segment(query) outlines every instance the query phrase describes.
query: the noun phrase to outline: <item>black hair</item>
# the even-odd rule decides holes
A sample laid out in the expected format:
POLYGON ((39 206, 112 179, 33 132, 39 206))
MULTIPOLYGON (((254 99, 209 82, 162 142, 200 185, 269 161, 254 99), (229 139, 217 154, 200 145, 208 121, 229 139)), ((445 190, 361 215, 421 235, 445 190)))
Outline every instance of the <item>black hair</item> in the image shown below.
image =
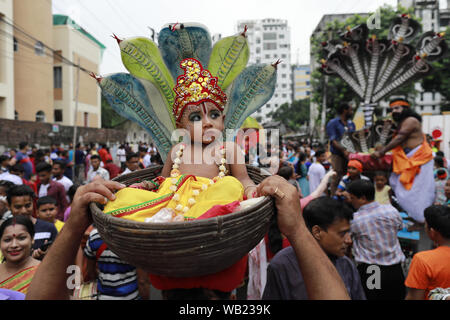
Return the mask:
POLYGON ((101 157, 98 155, 92 155, 90 158, 90 160, 97 159, 100 161, 101 161, 101 157))
POLYGON ((46 196, 39 198, 37 201, 37 209, 41 208, 40 207, 40 206, 48 204, 54 204, 56 207, 57 203, 56 199, 50 196, 46 196))
POLYGON ((19 224, 25 226, 26 230, 30 235, 32 240, 34 237, 35 231, 33 223, 29 217, 19 215, 14 217, 10 218, 3 222, 0 226, 0 238, 2 237, 4 232, 6 228, 12 225, 19 224))
POLYGON ((441 234, 441 236, 447 239, 450 239, 450 207, 443 205, 433 205, 427 208, 426 208, 424 212, 424 216, 429 228, 432 228, 441 234))
POLYGON ((353 217, 353 211, 344 203, 340 201, 330 198, 326 197, 322 197, 313 200, 303 209, 303 215, 306 225, 310 231, 312 227, 316 225, 325 230, 334 223, 338 220, 343 219, 351 221, 353 217))
POLYGON ((375 198, 375 188, 374 184, 370 181, 369 180, 365 180, 359 179, 361 180, 352 181, 347 187, 347 192, 355 196, 360 200, 363 196, 364 197, 369 201, 373 201, 375 198))
POLYGON ((151 156, 151 162, 157 164, 163 165, 163 162, 161 157, 159 153, 158 154, 151 156))
POLYGON ((10 168, 10 172, 17 172, 21 173, 26 171, 25 170, 22 164, 18 163, 15 164, 15 165, 10 168))
POLYGON ((13 182, 5 180, 1 180, 0 183, 0 187, 4 187, 5 188, 5 192, 8 193, 8 192, 12 187, 16 186, 13 182))
POLYGON ((336 110, 338 115, 344 114, 343 113, 344 111, 349 109, 350 107, 351 106, 347 103, 343 103, 338 106, 336 110))
POLYGON ((438 156, 437 155, 434 159, 435 165, 436 163, 438 167, 444 167, 444 159, 442 157, 438 156))
POLYGON ((68 189, 67 196, 69 196, 69 197, 72 203, 75 194, 80 185, 76 184, 74 184, 68 189))
POLYGON ((35 195, 33 190, 29 186, 25 185, 16 185, 8 190, 7 197, 8 204, 11 205, 13 196, 14 197, 26 196, 30 196, 32 200, 33 198, 34 200, 35 195))
POLYGON ((54 162, 53 160, 53 165, 59 165, 62 170, 65 170, 66 168, 66 163, 64 161, 60 160, 55 160, 54 162))
POLYGON ((44 172, 51 172, 52 170, 52 165, 49 165, 51 164, 44 162, 40 162, 36 167, 36 171, 37 173, 44 172))
POLYGON ((291 166, 284 166, 280 168, 277 174, 287 180, 291 179, 292 176, 294 171, 291 166))
POLYGON ((377 171, 375 172, 373 177, 375 178, 377 176, 382 176, 387 179, 388 179, 387 176, 386 172, 382 171, 377 171))
POLYGON ((139 151, 142 152, 147 152, 147 148, 145 147, 139 147, 139 151))
POLYGON ((444 159, 445 156, 443 151, 440 150, 436 152, 436 156, 443 157, 444 159))
POLYGON ((0 163, 4 162, 5 161, 10 159, 10 157, 6 155, 0 155, 0 163))
POLYGON ((136 153, 128 153, 126 156, 126 160, 127 162, 131 160, 133 158, 139 158, 139 155, 136 153))
POLYGON ((316 151, 315 156, 317 158, 319 157, 326 152, 324 149, 320 149, 316 151))
POLYGON ((28 143, 26 142, 20 142, 19 145, 19 150, 21 150, 27 146, 28 146, 28 143))

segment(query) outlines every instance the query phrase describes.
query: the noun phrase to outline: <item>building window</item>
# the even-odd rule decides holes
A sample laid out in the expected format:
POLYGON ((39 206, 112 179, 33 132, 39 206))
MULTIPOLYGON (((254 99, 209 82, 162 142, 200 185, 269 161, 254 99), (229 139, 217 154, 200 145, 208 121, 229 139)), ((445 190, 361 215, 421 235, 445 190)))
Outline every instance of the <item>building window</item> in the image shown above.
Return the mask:
POLYGON ((306 91, 306 95, 309 96, 310 95, 310 91, 306 91))
POLYGON ((282 54, 281 56, 282 58, 286 58, 288 56, 286 54, 282 54))
POLYGON ((276 33, 264 33, 263 36, 263 40, 276 40, 277 38, 277 37, 276 33))
POLYGON ((42 111, 38 111, 36 114, 36 122, 45 122, 45 113, 42 111))
POLYGON ((15 111, 14 114, 14 118, 15 120, 19 120, 19 115, 17 111, 15 111))
POLYGON ((17 38, 14 37, 13 39, 14 43, 14 52, 18 52, 18 43, 17 38))
POLYGON ((263 49, 266 50, 276 50, 277 48, 277 44, 275 43, 264 43, 263 45, 263 49))
POLYGON ((256 44, 260 44, 261 43, 261 39, 259 38, 256 39, 256 44))
POLYGON ((282 94, 282 98, 286 98, 287 96, 287 94, 282 94))
POLYGON ((286 84, 282 84, 282 88, 286 88, 288 86, 286 84))
POLYGON ((54 116, 55 122, 62 122, 63 120, 63 110, 57 109, 55 109, 54 112, 54 116))
POLYGON ((45 54, 45 48, 42 42, 38 41, 35 45, 35 54, 40 56, 44 56, 45 54))
POLYGON ((256 49, 256 53, 260 53, 261 50, 260 47, 257 47, 256 49))
POLYGON ((267 53, 265 56, 266 59, 269 59, 270 57, 269 53, 268 55, 267 53))
POLYGON ((286 78, 287 75, 286 74, 282 74, 282 78, 286 78))
POLYGON ((422 91, 420 94, 420 100, 423 101, 424 101, 424 94, 422 91))
POLYGON ((306 81, 306 85, 310 86, 308 85, 310 85, 310 81, 306 81))
POLYGON ((62 88, 62 67, 54 67, 54 87, 55 89, 60 88, 62 88))
POLYGON ((284 34, 279 34, 279 39, 284 39, 285 38, 284 34))
POLYGON ((88 127, 89 125, 89 113, 85 112, 84 113, 84 127, 88 127))
POLYGON ((435 111, 435 105, 433 105, 432 108, 433 111, 435 111))

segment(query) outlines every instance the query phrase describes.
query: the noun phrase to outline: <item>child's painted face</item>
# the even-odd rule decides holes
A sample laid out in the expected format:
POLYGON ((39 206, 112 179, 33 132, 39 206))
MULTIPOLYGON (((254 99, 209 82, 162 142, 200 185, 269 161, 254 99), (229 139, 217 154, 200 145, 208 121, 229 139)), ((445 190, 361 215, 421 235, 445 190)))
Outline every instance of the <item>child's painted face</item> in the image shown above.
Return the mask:
POLYGON ((387 181, 386 177, 382 176, 375 176, 374 181, 375 179, 375 184, 378 189, 382 189, 387 183, 387 181))
POLYGON ((192 142, 201 142, 204 144, 209 144, 217 138, 218 133, 223 131, 224 127, 224 116, 217 106, 211 102, 206 102, 195 106, 193 105, 188 105, 185 110, 180 120, 177 124, 178 128, 183 128, 189 131, 192 142))
POLYGON ((444 190, 445 190, 445 195, 447 199, 450 199, 450 180, 449 178, 446 182, 444 190))
POLYGON ((357 168, 349 166, 347 170, 348 173, 351 178, 356 177, 360 174, 359 170, 357 168))
POLYGON ((33 240, 30 235, 25 226, 18 224, 14 224, 16 225, 11 225, 6 228, 5 229, 0 241, 0 245, 2 253, 6 260, 12 262, 19 262, 26 258, 30 256, 33 240))
POLYGON ((52 204, 42 204, 37 211, 38 218, 45 221, 52 223, 54 223, 58 212, 57 209, 56 205, 52 204))

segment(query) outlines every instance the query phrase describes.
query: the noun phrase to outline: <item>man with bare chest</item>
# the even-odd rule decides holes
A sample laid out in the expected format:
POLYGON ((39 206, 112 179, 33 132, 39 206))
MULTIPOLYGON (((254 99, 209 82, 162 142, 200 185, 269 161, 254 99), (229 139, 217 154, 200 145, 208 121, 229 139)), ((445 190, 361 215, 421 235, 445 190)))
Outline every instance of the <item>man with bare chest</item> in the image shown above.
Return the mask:
POLYGON ((393 155, 393 171, 390 178, 390 184, 400 204, 414 221, 420 224, 424 224, 424 209, 433 204, 435 188, 433 170, 433 157, 431 148, 427 142, 422 131, 422 118, 410 108, 410 104, 405 99, 394 99, 390 104, 393 120, 398 123, 398 129, 394 137, 390 143, 385 146, 380 150, 373 153, 371 157, 376 158, 383 157, 386 152, 391 151, 393 155))

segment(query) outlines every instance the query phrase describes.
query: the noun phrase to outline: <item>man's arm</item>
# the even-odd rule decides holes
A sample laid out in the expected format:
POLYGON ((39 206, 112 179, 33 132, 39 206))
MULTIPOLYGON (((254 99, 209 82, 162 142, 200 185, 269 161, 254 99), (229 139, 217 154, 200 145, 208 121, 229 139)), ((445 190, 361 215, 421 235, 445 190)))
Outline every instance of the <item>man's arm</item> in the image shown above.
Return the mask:
POLYGON ((89 203, 96 202, 106 204, 107 199, 114 200, 115 198, 113 191, 123 189, 125 186, 117 182, 97 180, 92 183, 80 187, 75 194, 70 216, 64 227, 37 270, 30 285, 26 298, 29 300, 56 300, 69 299, 69 295, 66 282, 69 275, 65 272, 69 266, 74 264, 75 258, 82 238, 85 231, 92 222, 89 212, 89 203))
POLYGON ((334 148, 338 150, 343 154, 346 159, 348 159, 350 153, 341 143, 336 140, 332 140, 331 143, 331 144, 334 148))
POLYGON ((262 196, 275 196, 278 215, 278 225, 281 233, 287 237, 291 244, 296 254, 299 267, 304 279, 308 297, 312 300, 348 300, 349 296, 345 286, 338 272, 305 225, 301 212, 300 203, 295 188, 279 176, 271 176, 263 181, 258 187, 258 194, 262 196))
POLYGON ((410 117, 403 121, 399 131, 395 137, 391 140, 389 144, 385 146, 379 151, 374 152, 372 155, 373 157, 378 158, 382 157, 386 154, 385 153, 395 148, 405 142, 414 130, 417 128, 418 120, 412 117, 410 117))
POLYGON ((426 291, 422 289, 408 288, 408 292, 406 297, 405 300, 424 300, 426 299, 425 295, 426 291))

